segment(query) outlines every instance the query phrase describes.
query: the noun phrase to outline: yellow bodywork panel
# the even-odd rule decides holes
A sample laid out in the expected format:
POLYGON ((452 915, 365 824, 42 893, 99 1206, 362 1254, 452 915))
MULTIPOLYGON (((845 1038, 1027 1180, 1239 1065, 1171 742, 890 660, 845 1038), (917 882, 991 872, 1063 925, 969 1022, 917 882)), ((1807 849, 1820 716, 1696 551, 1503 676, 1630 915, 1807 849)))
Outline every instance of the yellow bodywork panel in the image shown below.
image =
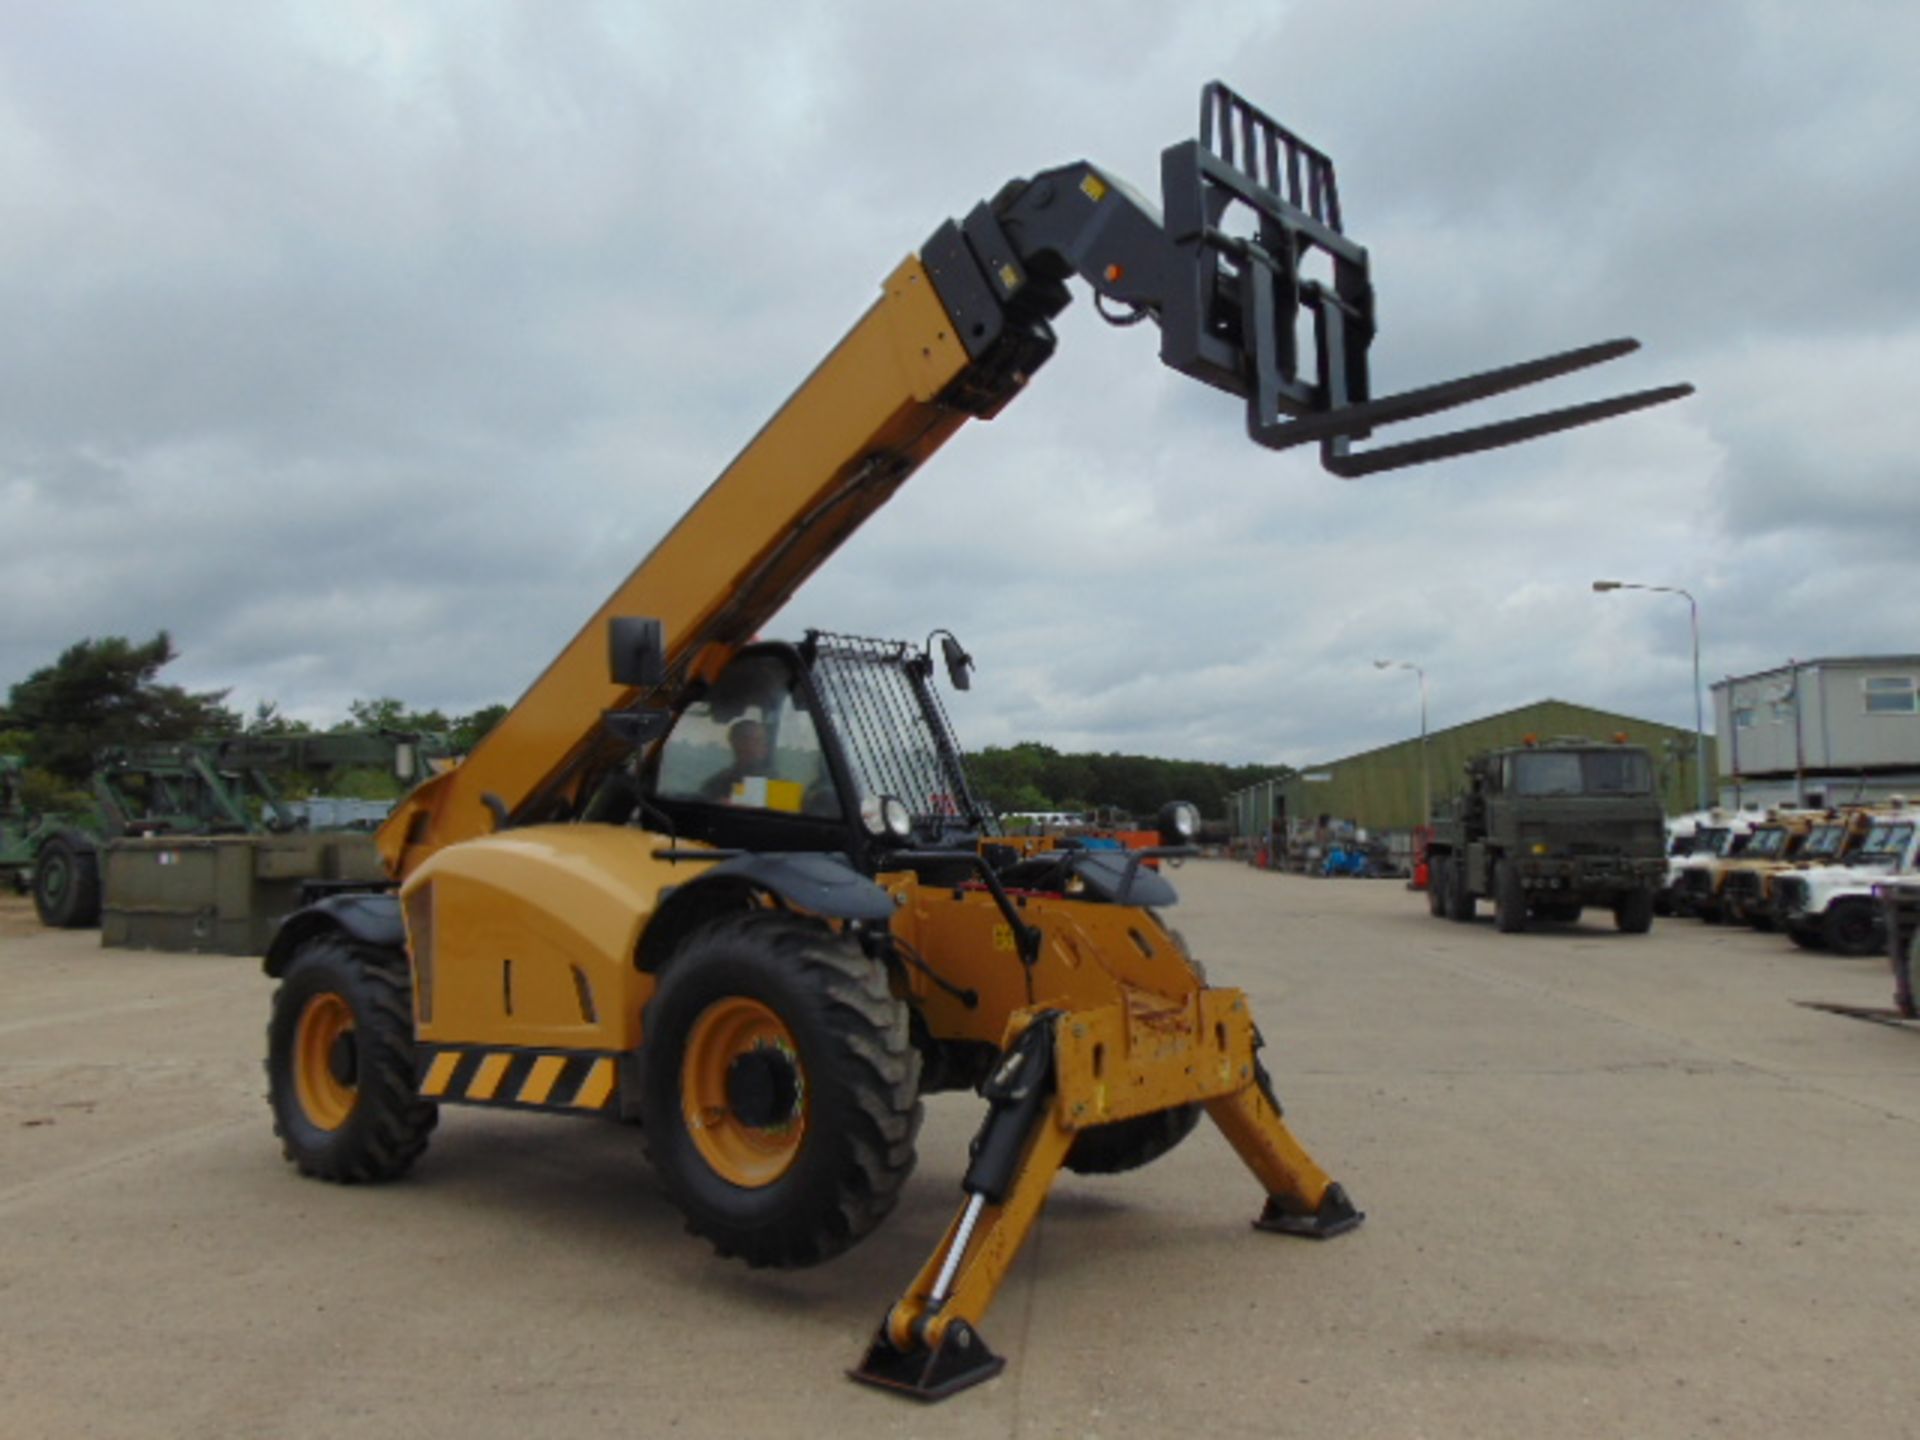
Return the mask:
POLYGON ((523 827, 444 849, 419 868, 402 889, 413 951, 419 1038, 424 1042, 619 1051, 639 1044, 639 1016, 654 983, 634 966, 639 937, 664 887, 686 882, 704 867, 654 858, 661 837, 621 826, 568 825, 523 827))
POLYGON ((425 782, 400 804, 378 834, 389 873, 404 877, 442 846, 490 834, 495 824, 483 796, 494 796, 510 811, 555 781, 598 735, 602 712, 628 707, 640 697, 609 679, 608 620, 618 616, 648 616, 662 621, 669 675, 683 674, 701 652, 708 667, 757 632, 813 570, 888 499, 901 482, 965 422, 966 414, 933 403, 969 362, 921 262, 910 257, 888 278, 881 297, 763 429, 609 598, 503 719, 458 767, 425 782))
POLYGON ((1030 970, 1023 964, 1013 929, 991 895, 979 886, 945 887, 922 884, 912 875, 890 874, 878 879, 897 901, 892 930, 920 956, 928 970, 958 989, 973 989, 979 1002, 971 1008, 916 966, 907 971, 913 999, 935 1037, 1001 1044, 1007 1016, 1029 1005, 1076 1010, 1112 1005, 1130 990, 1175 1001, 1199 991, 1201 982, 1177 944, 1153 916, 1140 907, 1089 903, 1040 894, 1015 896, 1021 923, 1041 931, 1040 955, 1030 970))

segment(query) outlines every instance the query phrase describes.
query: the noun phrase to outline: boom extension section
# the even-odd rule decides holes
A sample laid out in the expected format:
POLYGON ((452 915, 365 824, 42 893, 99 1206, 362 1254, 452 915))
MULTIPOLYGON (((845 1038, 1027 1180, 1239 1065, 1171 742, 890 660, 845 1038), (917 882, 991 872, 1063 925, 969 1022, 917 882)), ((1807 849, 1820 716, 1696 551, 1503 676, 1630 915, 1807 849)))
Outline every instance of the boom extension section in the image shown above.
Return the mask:
POLYGON ((1352 448, 1379 427, 1466 404, 1627 354, 1637 342, 1622 339, 1379 399, 1370 393, 1368 358, 1376 327, 1367 252, 1344 233, 1333 162, 1216 81, 1203 91, 1200 135, 1162 153, 1164 216, 1122 182, 1084 160, 1009 185, 958 223, 948 222, 890 276, 875 304, 457 770, 420 788, 394 812, 379 841, 391 870, 403 877, 441 846, 507 825, 575 817, 595 782, 631 745, 602 727, 602 715, 639 707, 672 711, 687 681, 716 671, 969 418, 991 418, 1054 351, 1051 320, 1071 299, 1066 281, 1078 275, 1114 323, 1157 322, 1164 364, 1245 401, 1249 436, 1272 450, 1318 442, 1324 468, 1349 478, 1504 446, 1649 407, 1691 393, 1687 384, 1663 387, 1366 451, 1352 448), (606 626, 620 615, 660 617, 664 631, 664 681, 645 690, 608 683, 606 626), (1308 276, 1312 264, 1331 264, 1331 284, 1308 276))

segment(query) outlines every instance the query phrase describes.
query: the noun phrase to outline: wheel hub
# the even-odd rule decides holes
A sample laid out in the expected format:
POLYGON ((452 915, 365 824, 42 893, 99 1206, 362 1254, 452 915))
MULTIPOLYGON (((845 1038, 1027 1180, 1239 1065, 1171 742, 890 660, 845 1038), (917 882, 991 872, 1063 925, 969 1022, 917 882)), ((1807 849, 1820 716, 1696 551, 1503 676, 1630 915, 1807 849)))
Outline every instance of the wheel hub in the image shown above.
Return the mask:
POLYGON ((338 1035, 331 1046, 327 1058, 328 1071, 335 1082, 342 1086, 351 1087, 357 1084, 357 1044, 355 1031, 347 1030, 338 1035))
POLYGON ((729 1067, 726 1082, 727 1107, 740 1123, 752 1129, 765 1130, 791 1123, 795 1116, 800 1094, 800 1079, 791 1058, 778 1047, 762 1045, 736 1056, 729 1067))
POLYGON ((682 1113, 692 1145, 720 1179, 745 1189, 770 1185, 786 1172, 801 1152, 808 1126, 808 1082, 791 1030, 774 1010, 756 999, 735 995, 716 999, 695 1019, 687 1034, 680 1071, 682 1113))

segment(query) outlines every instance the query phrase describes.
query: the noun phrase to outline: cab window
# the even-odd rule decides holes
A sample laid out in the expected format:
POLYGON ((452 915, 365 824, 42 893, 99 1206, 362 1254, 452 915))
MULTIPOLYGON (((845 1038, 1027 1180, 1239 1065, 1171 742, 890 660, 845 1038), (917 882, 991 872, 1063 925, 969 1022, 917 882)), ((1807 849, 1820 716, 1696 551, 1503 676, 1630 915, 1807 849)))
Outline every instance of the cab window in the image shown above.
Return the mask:
POLYGON ((838 819, 842 810, 826 764, 813 718, 802 701, 797 679, 783 656, 765 655, 738 660, 725 671, 706 696, 685 708, 662 747, 655 791, 663 798, 706 802, 743 808, 838 819))

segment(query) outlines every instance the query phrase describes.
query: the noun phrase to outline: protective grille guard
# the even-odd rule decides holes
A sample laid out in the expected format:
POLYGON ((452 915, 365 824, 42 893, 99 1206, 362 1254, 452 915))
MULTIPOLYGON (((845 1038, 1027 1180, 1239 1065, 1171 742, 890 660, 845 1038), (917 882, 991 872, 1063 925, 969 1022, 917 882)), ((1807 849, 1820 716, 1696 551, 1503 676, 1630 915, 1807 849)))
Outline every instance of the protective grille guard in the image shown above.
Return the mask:
POLYGON ((1117 324, 1152 317, 1161 329, 1161 359, 1170 367, 1246 400, 1248 433, 1259 445, 1278 450, 1318 441, 1324 468, 1348 479, 1511 445, 1679 399, 1693 392, 1690 384, 1670 385, 1363 451, 1351 447, 1381 426, 1430 415, 1617 358, 1639 348, 1632 338, 1609 341, 1376 399, 1370 395, 1367 357, 1376 329, 1366 250, 1345 236, 1333 162, 1217 81, 1202 92, 1200 136, 1162 152, 1164 217, 1107 173, 1083 161, 1013 184, 958 225, 943 226, 923 255, 972 355, 990 367, 996 356, 1019 357, 996 403, 981 404, 977 375, 969 408, 992 414, 1052 347, 1045 321, 1068 302, 1064 280, 1077 273, 1102 299, 1132 308, 1117 324), (1235 207, 1245 207, 1256 221, 1251 236, 1231 234, 1221 224, 1235 207), (1303 275, 1303 263, 1317 250, 1332 264, 1332 285, 1303 275), (1307 373, 1298 336, 1305 318, 1312 320, 1313 352, 1307 373))

